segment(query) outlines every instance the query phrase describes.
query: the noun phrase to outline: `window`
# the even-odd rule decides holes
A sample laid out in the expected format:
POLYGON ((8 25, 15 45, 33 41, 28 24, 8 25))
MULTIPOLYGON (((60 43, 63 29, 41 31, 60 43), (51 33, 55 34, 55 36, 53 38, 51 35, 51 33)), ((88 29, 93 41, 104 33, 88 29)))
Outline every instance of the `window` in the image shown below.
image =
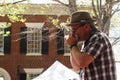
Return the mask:
POLYGON ((36 53, 33 55, 37 54, 40 54, 41 53, 42 39, 42 29, 43 23, 26 23, 27 29, 26 34, 27 32, 27 54, 31 54, 36 53))
MULTIPOLYGON (((27 53, 27 55, 34 55, 47 54, 49 49, 48 50, 49 44, 49 28, 43 27, 43 23, 25 23, 27 27, 25 28, 26 27, 21 27, 23 28, 21 34, 22 34, 21 38, 20 47, 21 48, 23 49, 20 49, 21 53, 27 53), (24 39, 26 40, 21 40, 24 39)), ((58 48, 57 53, 58 54, 70 55, 69 52, 70 54, 70 50, 68 46, 64 40, 64 35, 66 35, 70 33, 69 31, 61 29, 57 29, 57 32, 59 33, 56 34, 57 38, 57 50, 58 48)))
POLYGON ((0 80, 4 80, 4 77, 0 75, 0 80))
POLYGON ((38 29, 40 28, 34 28, 28 27, 27 30, 28 31, 27 36, 27 53, 41 53, 41 41, 42 37, 41 34, 41 30, 38 29))
MULTIPOLYGON (((3 53, 4 43, 4 38, 2 34, 0 34, 0 53, 3 53)), ((3 28, 0 28, 0 32, 3 32, 3 28)))
POLYGON ((57 29, 57 53, 60 54, 64 54, 64 30, 62 29, 57 29))
POLYGON ((39 76, 41 74, 27 74, 27 80, 31 80, 39 76))
POLYGON ((6 22, 0 22, 0 33, 4 33, 2 32, 7 33, 8 33, 9 30, 10 34, 5 36, 2 35, 4 34, 0 34, 0 54, 1 52, 0 56, 2 53, 6 54, 10 53, 10 48, 11 50, 10 46, 11 48, 11 27, 2 28, 6 25, 6 22))
MULTIPOLYGON (((67 41, 64 41, 64 45, 65 55, 64 53, 65 56, 70 55, 70 49, 66 42, 67 41)), ((65 29, 64 32, 64 36, 70 34, 70 31, 69 31, 65 29)))
POLYGON ((11 78, 9 74, 5 69, 1 68, 0 69, 0 80, 11 80, 11 78))
POLYGON ((26 80, 31 80, 37 77, 43 72, 44 68, 26 68, 24 69, 26 74, 28 74, 26 76, 26 80))
POLYGON ((27 27, 21 27, 20 34, 20 53, 22 54, 26 54, 27 52, 27 55, 35 55, 48 54, 48 43, 49 45, 48 40, 44 40, 44 37, 46 39, 50 39, 48 38, 49 30, 47 28, 43 27, 43 23, 25 23, 27 27))

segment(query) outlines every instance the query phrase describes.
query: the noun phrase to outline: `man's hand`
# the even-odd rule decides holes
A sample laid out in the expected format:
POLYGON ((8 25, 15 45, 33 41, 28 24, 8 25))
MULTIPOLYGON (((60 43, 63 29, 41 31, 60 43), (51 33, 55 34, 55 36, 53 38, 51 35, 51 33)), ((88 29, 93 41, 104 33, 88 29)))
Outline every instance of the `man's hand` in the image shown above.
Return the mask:
POLYGON ((72 44, 77 44, 78 40, 78 39, 77 35, 74 36, 70 35, 66 35, 65 38, 66 41, 69 46, 74 45, 72 44))

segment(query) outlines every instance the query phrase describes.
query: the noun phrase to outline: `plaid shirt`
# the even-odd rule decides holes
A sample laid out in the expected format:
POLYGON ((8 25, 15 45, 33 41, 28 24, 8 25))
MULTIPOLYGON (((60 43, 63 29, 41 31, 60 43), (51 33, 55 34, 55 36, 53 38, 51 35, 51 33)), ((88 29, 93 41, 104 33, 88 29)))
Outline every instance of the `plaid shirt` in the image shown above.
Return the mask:
POLYGON ((91 55, 95 58, 93 62, 88 65, 88 67, 82 68, 80 73, 82 80, 116 80, 116 70, 114 58, 113 54, 112 47, 107 37, 104 33, 100 32, 95 32, 95 33, 91 35, 87 41, 85 41, 84 45, 83 52, 86 52, 91 55))

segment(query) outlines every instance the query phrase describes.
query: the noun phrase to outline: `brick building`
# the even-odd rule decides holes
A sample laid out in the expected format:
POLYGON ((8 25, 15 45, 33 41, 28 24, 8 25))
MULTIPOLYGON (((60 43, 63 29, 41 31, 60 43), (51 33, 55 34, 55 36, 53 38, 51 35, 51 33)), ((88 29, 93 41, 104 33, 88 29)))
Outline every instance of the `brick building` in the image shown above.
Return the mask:
MULTIPOLYGON (((0 54, 0 76, 5 78, 3 79, 6 80, 31 80, 27 78, 31 78, 34 76, 39 74, 50 66, 54 61, 58 60, 68 67, 70 67, 69 56, 65 56, 64 45, 64 33, 62 29, 58 29, 53 26, 52 23, 46 21, 48 18, 48 16, 44 15, 24 15, 24 16, 27 20, 25 23, 19 22, 12 23, 12 26, 9 28, 4 29, 4 31, 9 31, 12 33, 8 36, 0 36, 0 45, 1 49, 0 54)), ((6 18, 8 17, 0 17, 0 24, 5 24, 10 21, 6 18)), ((60 17, 60 20, 64 21, 66 20, 68 16, 64 15, 60 17)), ((50 16, 55 17, 57 16, 50 15, 50 16)))

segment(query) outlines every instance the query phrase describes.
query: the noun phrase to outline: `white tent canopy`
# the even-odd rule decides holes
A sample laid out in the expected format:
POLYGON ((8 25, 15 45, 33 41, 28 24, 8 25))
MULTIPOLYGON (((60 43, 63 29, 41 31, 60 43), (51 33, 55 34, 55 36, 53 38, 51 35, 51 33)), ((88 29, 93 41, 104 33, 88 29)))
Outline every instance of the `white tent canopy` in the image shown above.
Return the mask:
POLYGON ((40 75, 37 77, 31 80, 80 80, 80 76, 76 73, 62 64, 58 61, 55 61, 49 68, 40 75))

